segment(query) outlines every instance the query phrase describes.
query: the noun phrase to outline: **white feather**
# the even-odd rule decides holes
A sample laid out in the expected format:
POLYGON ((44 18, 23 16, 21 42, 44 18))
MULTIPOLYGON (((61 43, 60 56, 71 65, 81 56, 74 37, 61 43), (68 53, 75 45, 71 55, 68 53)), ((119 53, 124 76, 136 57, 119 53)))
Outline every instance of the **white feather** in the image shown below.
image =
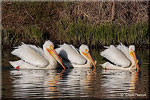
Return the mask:
POLYGON ((65 44, 61 45, 60 44, 60 48, 56 49, 56 51, 59 55, 65 59, 70 61, 72 63, 81 65, 86 63, 86 59, 82 56, 81 56, 77 50, 75 49, 76 48, 71 45, 65 44))
POLYGON ((43 56, 43 51, 39 48, 38 48, 35 46, 31 45, 27 45, 23 43, 21 46, 17 47, 18 48, 11 52, 12 54, 17 56, 26 62, 34 66, 40 67, 44 67, 48 65, 49 63, 43 56))
POLYGON ((131 61, 131 58, 129 54, 129 48, 124 45, 122 43, 116 47, 118 48, 118 49, 123 52, 126 57, 131 61))
POLYGON ((56 48, 55 50, 57 54, 60 54, 60 52, 62 48, 58 47, 60 48, 56 48))
POLYGON ((47 65, 49 66, 44 67, 40 67, 34 66, 28 63, 23 61, 24 60, 19 60, 17 61, 9 61, 9 62, 15 69, 18 65, 19 67, 19 69, 55 69, 55 66, 47 65))
POLYGON ((104 57, 115 64, 120 66, 123 67, 128 67, 130 64, 130 62, 121 51, 112 45, 110 45, 110 47, 106 49, 102 52, 100 53, 102 57, 103 56, 104 57))
POLYGON ((22 60, 17 60, 19 61, 9 61, 9 62, 15 69, 18 65, 19 67, 19 69, 39 69, 39 67, 33 66, 27 63, 22 60))
POLYGON ((28 46, 36 51, 39 55, 44 57, 44 53, 42 48, 41 47, 37 47, 34 45, 28 45, 28 46))
POLYGON ((129 70, 129 68, 119 67, 121 66, 114 65, 108 62, 105 63, 101 65, 103 68, 110 69, 118 69, 125 70, 129 70))
POLYGON ((80 54, 78 49, 76 48, 72 45, 69 45, 79 54, 80 54))

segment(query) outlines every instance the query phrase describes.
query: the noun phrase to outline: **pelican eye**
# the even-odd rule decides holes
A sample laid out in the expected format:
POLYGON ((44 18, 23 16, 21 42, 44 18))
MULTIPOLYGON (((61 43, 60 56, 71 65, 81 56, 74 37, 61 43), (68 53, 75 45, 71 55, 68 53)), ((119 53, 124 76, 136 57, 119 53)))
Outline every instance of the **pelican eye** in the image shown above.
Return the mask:
POLYGON ((85 49, 85 52, 88 53, 88 51, 89 50, 85 49))
POLYGON ((51 45, 50 44, 50 49, 53 50, 53 46, 51 45))

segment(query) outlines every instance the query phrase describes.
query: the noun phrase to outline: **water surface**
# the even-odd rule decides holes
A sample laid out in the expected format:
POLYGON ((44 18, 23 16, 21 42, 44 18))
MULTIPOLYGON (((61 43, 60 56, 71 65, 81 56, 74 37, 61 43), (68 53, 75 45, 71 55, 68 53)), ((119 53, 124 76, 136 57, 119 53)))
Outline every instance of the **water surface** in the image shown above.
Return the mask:
POLYGON ((138 74, 136 71, 130 72, 131 71, 111 70, 103 70, 99 64, 105 62, 103 59, 99 54, 99 51, 97 51, 93 50, 91 55, 97 60, 97 67, 96 71, 93 71, 93 69, 87 68, 80 68, 68 69, 64 71, 62 69, 52 70, 16 70, 11 67, 8 62, 10 60, 17 60, 14 56, 10 55, 10 51, 5 51, 3 52, 2 63, 2 96, 4 98, 66 98, 83 97, 98 98, 102 99, 107 98, 148 98, 149 90, 149 76, 148 72, 149 62, 149 50, 137 50, 136 52, 138 55, 141 61, 140 71, 138 74))

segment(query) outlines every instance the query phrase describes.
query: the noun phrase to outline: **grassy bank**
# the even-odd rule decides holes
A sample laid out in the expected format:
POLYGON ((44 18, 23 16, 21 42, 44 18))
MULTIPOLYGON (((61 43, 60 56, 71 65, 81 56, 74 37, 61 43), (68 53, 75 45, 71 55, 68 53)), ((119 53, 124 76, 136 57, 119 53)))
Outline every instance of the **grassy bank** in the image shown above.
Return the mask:
POLYGON ((127 45, 134 44, 137 46, 149 47, 149 35, 148 30, 149 32, 148 26, 149 27, 148 23, 149 19, 148 20, 149 12, 149 2, 91 2, 57 2, 54 1, 50 2, 2 2, 2 44, 4 48, 11 48, 15 46, 19 45, 23 42, 32 44, 41 45, 48 39, 52 41, 56 44, 61 44, 65 42, 78 46, 83 43, 88 45, 93 48, 99 48, 103 46, 103 45, 118 44, 121 42, 127 45))
POLYGON ((76 45, 78 44, 85 43, 92 47, 97 48, 100 46, 106 45, 117 44, 121 42, 128 45, 130 44, 134 44, 138 46, 144 46, 149 45, 149 39, 148 28, 148 24, 146 23, 140 23, 132 25, 131 26, 114 24, 107 23, 94 26, 87 24, 86 24, 81 21, 76 22, 78 23, 68 23, 64 21, 63 20, 62 24, 58 24, 60 25, 59 30, 59 34, 58 32, 57 36, 60 41, 62 38, 62 41, 65 40, 64 42, 68 42, 69 43, 74 42, 72 43, 76 45))
POLYGON ((2 45, 5 46, 10 47, 18 45, 22 42, 34 44, 41 45, 43 44, 45 40, 49 39, 53 41, 53 42, 57 44, 68 43, 78 46, 83 43, 87 44, 88 45, 93 48, 98 48, 103 46, 104 45, 118 44, 121 42, 127 45, 133 44, 139 47, 144 47, 149 46, 149 40, 148 27, 148 23, 140 23, 129 26, 125 25, 112 24, 108 23, 97 25, 91 25, 86 23, 82 21, 74 22, 69 22, 66 20, 61 20, 60 22, 56 24, 56 34, 52 36, 51 37, 51 33, 45 33, 40 30, 36 25, 31 25, 27 27, 24 27, 24 31, 22 33, 18 33, 14 30, 2 29, 2 45))

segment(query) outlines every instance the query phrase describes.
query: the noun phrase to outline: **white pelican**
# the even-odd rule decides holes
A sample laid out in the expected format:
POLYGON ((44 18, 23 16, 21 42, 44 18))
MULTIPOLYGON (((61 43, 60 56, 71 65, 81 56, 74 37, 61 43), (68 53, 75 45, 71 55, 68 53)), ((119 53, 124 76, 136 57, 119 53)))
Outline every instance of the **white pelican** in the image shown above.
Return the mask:
POLYGON ((106 47, 107 49, 101 52, 100 54, 102 56, 109 60, 110 62, 106 62, 106 63, 102 64, 102 67, 106 69, 122 69, 122 70, 132 70, 132 69, 137 69, 137 71, 139 71, 139 66, 137 62, 138 61, 135 54, 135 46, 134 45, 130 45, 129 48, 122 44, 117 46, 116 48, 114 45, 111 45, 109 47, 106 47), (110 62, 112 62, 111 64, 110 62), (114 63, 112 64, 112 63, 114 63))
POLYGON ((87 45, 82 44, 79 49, 79 52, 74 46, 63 43, 65 44, 61 45, 60 46, 60 47, 56 49, 56 52, 63 58, 64 58, 63 62, 65 66, 70 67, 92 67, 92 63, 95 69, 96 68, 95 63, 92 58, 89 52, 89 49, 87 45))
POLYGON ((45 42, 43 46, 43 51, 42 48, 38 47, 34 46, 36 45, 31 45, 22 43, 22 45, 17 47, 14 51, 13 51, 10 53, 17 56, 22 59, 21 60, 15 61, 10 61, 10 63, 14 68, 19 69, 55 69, 57 66, 57 61, 61 64, 64 69, 65 69, 64 65, 63 65, 61 60, 54 49, 54 44, 50 41, 49 40, 45 42))

